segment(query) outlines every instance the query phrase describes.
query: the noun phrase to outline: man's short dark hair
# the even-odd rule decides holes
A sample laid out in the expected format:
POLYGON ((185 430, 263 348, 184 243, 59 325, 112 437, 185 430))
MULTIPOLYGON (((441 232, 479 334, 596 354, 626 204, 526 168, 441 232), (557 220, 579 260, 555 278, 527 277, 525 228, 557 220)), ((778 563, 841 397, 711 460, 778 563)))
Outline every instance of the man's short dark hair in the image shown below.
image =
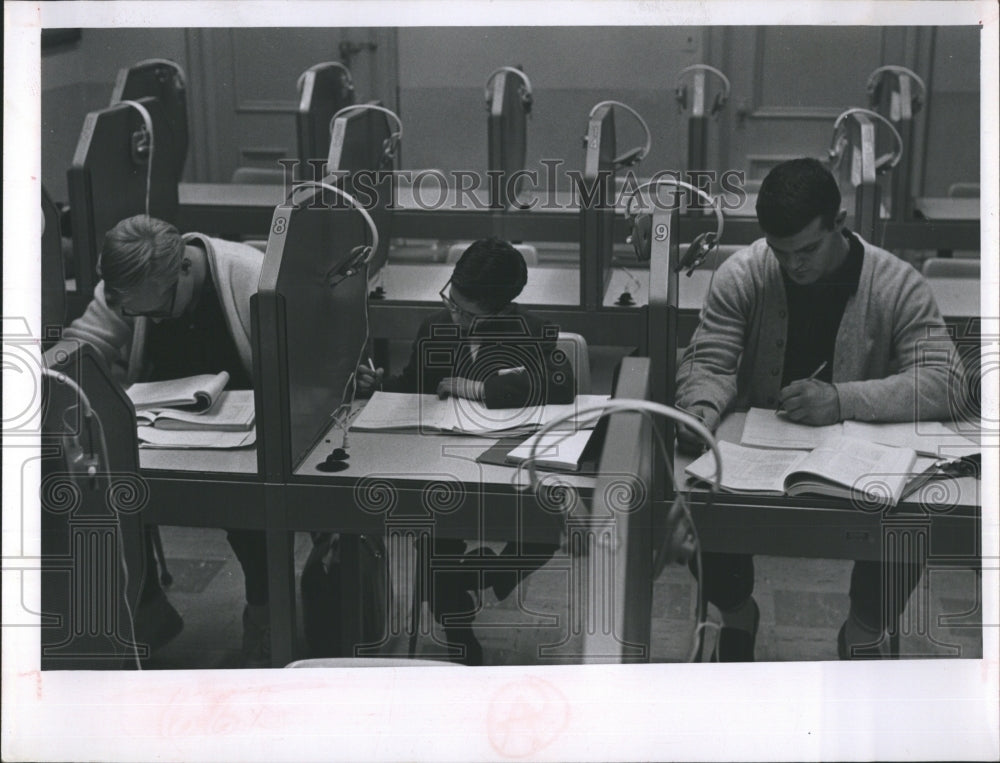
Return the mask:
POLYGON ((784 162, 773 168, 764 179, 758 194, 756 210, 759 225, 766 234, 779 237, 791 236, 802 230, 819 215, 825 228, 832 230, 836 216, 840 209, 841 195, 835 179, 829 170, 818 160, 811 158, 801 158, 784 162))
POLYGON ((451 281, 461 294, 490 312, 497 312, 514 300, 521 292, 527 280, 527 266, 521 253, 508 242, 495 238, 477 240, 467 248, 456 264, 451 281))

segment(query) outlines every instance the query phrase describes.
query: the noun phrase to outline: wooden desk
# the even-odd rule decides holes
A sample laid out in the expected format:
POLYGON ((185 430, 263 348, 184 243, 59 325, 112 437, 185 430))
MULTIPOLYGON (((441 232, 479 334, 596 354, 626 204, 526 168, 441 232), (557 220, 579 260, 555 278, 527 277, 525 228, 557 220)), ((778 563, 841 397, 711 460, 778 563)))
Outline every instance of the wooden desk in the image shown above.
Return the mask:
POLYGON ((254 448, 223 450, 153 449, 139 448, 140 471, 150 488, 149 502, 144 511, 144 520, 151 523, 206 527, 263 528, 267 526, 263 484, 257 472, 257 454, 254 448))
MULTIPOLYGON (((720 493, 708 509, 705 504, 706 490, 686 486, 703 550, 802 557, 835 558, 881 561, 886 555, 886 539, 896 533, 914 532, 927 535, 929 556, 940 566, 977 566, 980 558, 980 482, 970 477, 930 482, 892 510, 867 512, 846 501, 815 496, 782 497, 754 496, 720 493)), ((719 439, 739 443, 746 414, 736 413, 725 418, 716 434, 719 439)), ((692 461, 691 457, 676 455, 674 472, 683 480, 684 467, 692 461)))

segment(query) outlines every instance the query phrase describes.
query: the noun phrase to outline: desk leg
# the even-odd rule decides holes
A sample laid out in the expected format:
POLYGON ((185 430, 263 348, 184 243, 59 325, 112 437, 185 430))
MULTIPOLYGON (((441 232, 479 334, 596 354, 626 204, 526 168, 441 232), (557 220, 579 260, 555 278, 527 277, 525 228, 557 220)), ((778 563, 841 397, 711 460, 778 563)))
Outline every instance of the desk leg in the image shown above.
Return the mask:
POLYGON ((270 616, 271 624, 271 667, 283 667, 293 660, 296 625, 294 577, 294 533, 288 530, 280 486, 265 486, 265 502, 267 538, 267 554, 270 616))

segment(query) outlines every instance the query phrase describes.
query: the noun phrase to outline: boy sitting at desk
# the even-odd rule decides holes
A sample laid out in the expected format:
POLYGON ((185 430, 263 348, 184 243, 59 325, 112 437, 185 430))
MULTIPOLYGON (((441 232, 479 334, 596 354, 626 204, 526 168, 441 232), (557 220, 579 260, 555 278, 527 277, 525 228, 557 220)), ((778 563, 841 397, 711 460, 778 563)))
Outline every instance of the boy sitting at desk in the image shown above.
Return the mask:
MULTIPOLYGON (((158 219, 138 215, 120 222, 106 234, 98 267, 102 278, 86 311, 65 330, 64 337, 91 343, 124 378, 125 383, 174 379, 205 373, 229 372, 229 389, 252 389, 253 383, 251 344, 250 298, 256 291, 264 256, 249 246, 192 233, 182 236, 174 226, 158 219)), ((226 535, 244 571, 247 603, 243 615, 243 660, 246 667, 270 667, 270 652, 265 532, 261 531, 229 529, 226 535)), ((147 567, 143 600, 160 591, 151 562, 147 567)), ((181 625, 179 615, 171 609, 175 635, 181 625)))
MULTIPOLYGON (((513 302, 527 283, 527 267, 521 254, 509 243, 494 238, 474 242, 463 254, 440 294, 446 307, 420 324, 408 363, 399 375, 385 378, 383 369, 357 368, 358 391, 366 395, 375 389, 462 398, 480 402, 489 408, 518 408, 529 405, 571 403, 576 391, 570 360, 556 350, 555 341, 558 331, 513 302)), ((471 592, 481 587, 477 571, 447 573, 439 577, 430 603, 437 622, 442 623, 448 643, 464 648, 464 663, 482 664, 482 649, 471 628, 475 605, 471 592), (465 622, 453 624, 464 615, 465 622)), ((516 588, 519 573, 528 574, 543 565, 558 548, 557 543, 509 543, 504 546, 501 556, 524 557, 518 570, 486 573, 484 588, 492 587, 498 600, 503 600, 516 588)), ((435 538, 436 555, 463 555, 466 542, 455 539, 435 538)), ((472 564, 474 556, 465 557, 472 564)))
MULTIPOLYGON (((839 189, 833 175, 814 159, 795 159, 776 166, 763 181, 755 207, 765 236, 722 263, 678 371, 677 405, 700 417, 713 432, 727 412, 755 407, 782 409, 790 420, 816 426, 851 420, 893 422, 950 418, 949 394, 961 382, 961 365, 927 283, 914 268, 891 253, 867 243, 845 228, 839 189), (921 351, 932 339, 934 351, 921 351)), ((882 601, 882 566, 876 562, 855 561, 850 586, 850 612, 837 638, 840 658, 887 656, 885 628, 899 617, 922 572, 916 562, 893 571, 896 587, 887 601, 882 601)), ((752 555, 709 553, 703 555, 703 595, 719 609, 723 620, 717 649, 721 661, 752 661, 760 611, 753 599, 754 572, 752 555)), ((690 451, 701 447, 693 433, 680 426, 677 433, 679 448, 690 451)))

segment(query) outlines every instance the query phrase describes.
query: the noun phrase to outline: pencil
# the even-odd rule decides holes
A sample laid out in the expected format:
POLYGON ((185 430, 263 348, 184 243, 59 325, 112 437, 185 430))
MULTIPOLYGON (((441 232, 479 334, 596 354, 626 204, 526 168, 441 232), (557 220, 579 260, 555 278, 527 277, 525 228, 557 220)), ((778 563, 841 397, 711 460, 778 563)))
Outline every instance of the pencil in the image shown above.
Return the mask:
MULTIPOLYGON (((823 361, 816 369, 813 373, 806 377, 805 381, 813 380, 825 369, 828 364, 828 361, 823 361)), ((775 411, 776 414, 782 410, 782 403, 779 403, 775 411)))

